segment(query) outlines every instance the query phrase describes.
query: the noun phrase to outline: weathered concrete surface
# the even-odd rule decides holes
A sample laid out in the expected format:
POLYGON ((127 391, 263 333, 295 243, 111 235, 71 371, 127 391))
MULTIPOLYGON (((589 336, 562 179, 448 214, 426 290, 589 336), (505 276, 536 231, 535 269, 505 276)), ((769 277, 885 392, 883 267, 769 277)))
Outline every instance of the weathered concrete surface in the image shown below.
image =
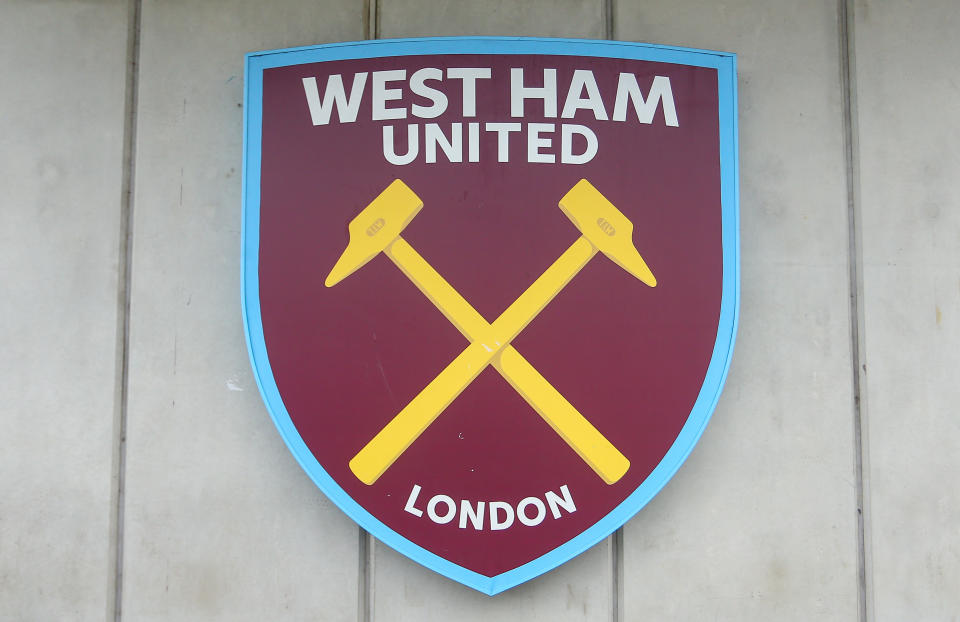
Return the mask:
POLYGON ((556 620, 602 621, 611 619, 613 606, 612 559, 612 539, 608 539, 564 565, 538 578, 491 597, 456 583, 418 565, 382 544, 376 544, 373 559, 376 581, 373 586, 372 619, 378 622, 444 620, 492 620, 536 622, 552 622, 556 620))
MULTIPOLYGON (((239 183, 243 52, 362 38, 362 1, 169 3, 144 2, 136 157, 132 331, 122 614, 128 620, 356 619, 358 612, 358 529, 317 491, 284 447, 256 391, 244 346, 239 309, 239 183)), ((622 619, 820 620, 857 618, 856 524, 844 162, 836 2, 635 3, 616 1, 616 35, 624 39, 727 50, 739 53, 742 181, 743 301, 737 349, 724 397, 701 443, 673 482, 624 529, 622 619)), ((0 172, 6 196, 0 214, 0 261, 4 274, 0 311, 0 392, 6 403, 0 427, 0 620, 104 619, 112 611, 111 502, 118 351, 118 267, 128 3, 118 2, 5 2, 0 9, 0 172)), ((956 485, 960 359, 960 192, 954 186, 960 125, 954 114, 960 13, 950 1, 911 6, 855 2, 856 108, 858 115, 866 381, 871 607, 875 620, 950 620, 960 611, 960 494, 956 485)), ((543 577, 491 599, 461 587, 376 544, 370 557, 371 611, 375 620, 604 620, 613 615, 614 546, 608 541, 543 577)), ((418 0, 379 0, 381 37, 480 34, 603 37, 601 1, 435 3, 418 0)))
POLYGON ((361 38, 361 2, 302 2, 271 5, 253 1, 175 4, 145 1, 142 18, 134 219, 130 375, 123 597, 123 616, 131 620, 345 620, 357 617, 358 528, 319 492, 284 446, 257 391, 245 347, 240 312, 240 185, 242 121, 243 55, 249 51, 361 38))
POLYGON ((379 12, 379 35, 383 38, 434 36, 486 35, 603 38, 603 22, 600 1, 570 0, 487 0, 480 2, 465 2, 457 0, 444 0, 440 2, 428 0, 377 0, 379 12))
POLYGON ((960 610, 960 486, 956 482, 960 466, 960 418, 956 412, 960 396, 960 193, 958 186, 960 127, 957 114, 960 12, 955 2, 943 1, 918 4, 857 3, 855 30, 860 138, 862 246, 867 379, 866 411, 870 454, 868 481, 871 493, 874 604, 876 620, 957 620, 960 610))
MULTIPOLYGON (((375 545, 371 572, 372 610, 376 620, 467 620, 600 620, 609 619, 613 606, 613 565, 611 557, 611 544, 608 540, 559 569, 492 599, 422 568, 381 544, 375 545)), ((432 2, 421 0, 381 0, 378 4, 380 12, 379 27, 381 37, 476 35, 485 34, 603 38, 601 3, 576 0, 522 2, 432 2)))
POLYGON ((104 619, 110 596, 111 489, 116 347, 118 240, 121 196, 127 12, 125 3, 69 4, 7 2, 0 6, 0 175, 4 194, 0 208, 0 264, 3 274, 0 301, 0 392, 3 399, 0 440, 0 620, 104 619))
POLYGON ((716 413, 701 442, 677 476, 653 502, 626 525, 624 539, 624 620, 853 620, 857 618, 857 546, 848 285, 847 214, 836 2, 731 2, 617 3, 616 36, 624 39, 738 52, 740 100, 742 296, 740 325, 731 373, 716 413))

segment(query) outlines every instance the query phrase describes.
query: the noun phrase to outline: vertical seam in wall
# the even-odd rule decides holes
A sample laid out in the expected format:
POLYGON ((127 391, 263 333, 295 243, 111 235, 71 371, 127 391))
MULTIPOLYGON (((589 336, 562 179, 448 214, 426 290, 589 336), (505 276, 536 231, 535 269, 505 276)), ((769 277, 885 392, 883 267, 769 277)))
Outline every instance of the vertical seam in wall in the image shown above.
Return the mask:
POLYGON ((362 16, 361 14, 362 28, 362 35, 364 39, 370 39, 371 27, 370 18, 371 0, 362 0, 361 6, 362 16))
POLYGON ((858 617, 861 622, 867 622, 873 619, 870 523, 868 439, 867 434, 866 356, 865 351, 863 293, 859 150, 855 61, 854 16, 854 0, 838 0, 838 8, 840 43, 844 146, 846 168, 851 348, 853 395, 854 463, 856 484, 857 542, 858 617))
MULTIPOLYGON (((357 612, 358 622, 371 622, 374 617, 374 595, 373 572, 375 541, 372 535, 362 528, 359 528, 358 555, 358 607, 357 612)), ((364 39, 378 39, 380 32, 379 0, 362 0, 361 6, 363 35, 364 39)))
POLYGON ((380 21, 378 0, 363 0, 362 5, 363 35, 364 39, 380 39, 380 21))
POLYGON ((609 40, 615 39, 614 0, 601 0, 602 4, 602 15, 604 31, 604 37, 609 40))
POLYGON ((623 584, 623 527, 616 530, 611 537, 612 579, 612 596, 611 617, 614 622, 620 622, 624 619, 623 612, 624 593, 623 584))
MULTIPOLYGON (((622 622, 624 615, 623 554, 624 556, 623 527, 619 527, 612 535, 610 544, 611 550, 611 618, 613 622, 622 622)), ((601 0, 601 12, 605 38, 609 40, 615 40, 615 0, 601 0)))
POLYGON ((358 622, 369 622, 372 618, 371 595, 371 559, 373 552, 373 538, 364 528, 359 528, 358 553, 359 572, 358 581, 358 622))
POLYGON ((127 62, 125 81, 125 90, 120 222, 119 226, 117 351, 116 356, 114 432, 112 480, 111 531, 113 535, 110 546, 111 575, 108 580, 107 621, 120 622, 122 613, 125 484, 130 332, 133 202, 137 121, 138 86, 140 51, 141 0, 130 0, 128 7, 127 62))

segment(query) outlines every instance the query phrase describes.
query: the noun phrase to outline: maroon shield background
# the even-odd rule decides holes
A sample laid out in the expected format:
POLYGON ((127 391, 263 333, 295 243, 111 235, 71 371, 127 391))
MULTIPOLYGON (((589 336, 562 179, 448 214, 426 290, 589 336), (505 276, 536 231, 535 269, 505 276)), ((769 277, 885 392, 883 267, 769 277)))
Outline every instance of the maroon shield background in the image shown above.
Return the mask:
MULTIPOLYGON (((721 295, 722 261, 717 73, 715 69, 623 59, 528 55, 449 55, 372 58, 271 68, 264 71, 259 270, 262 323, 272 371, 289 416, 316 459, 345 492, 391 529, 442 558, 489 577, 540 557, 595 524, 638 487, 660 461, 687 420, 702 385, 717 335, 721 295), (606 485, 492 368, 488 367, 371 487, 359 482, 347 462, 467 345, 467 341, 388 259, 381 255, 333 288, 324 287, 325 277, 347 245, 349 221, 397 177, 421 197, 425 207, 402 234, 490 323, 580 235, 556 203, 579 180, 585 177, 634 223, 634 242, 658 279, 657 288, 646 287, 602 255, 597 255, 513 342, 517 349, 632 462, 628 473, 614 485, 606 485), (329 74, 342 74, 348 87, 354 72, 406 69, 408 76, 422 67, 491 67, 492 79, 478 81, 477 118, 462 118, 459 82, 443 84, 451 105, 436 121, 448 133, 450 122, 557 122, 553 150, 559 149, 559 122, 579 123, 594 129, 600 146, 595 159, 584 165, 526 163, 526 135, 512 135, 509 163, 498 163, 494 135, 481 142, 479 163, 422 163, 393 166, 382 157, 382 126, 393 123, 398 139, 406 139, 406 125, 426 120, 372 121, 368 91, 355 123, 312 126, 301 79, 314 76, 322 90, 329 74), (631 106, 627 122, 599 121, 583 109, 571 121, 544 117, 542 103, 528 99, 525 119, 510 118, 509 81, 512 67, 523 67, 529 83, 538 84, 545 68, 557 68, 560 109, 574 69, 592 69, 610 115, 619 72, 633 72, 645 93, 655 75, 670 77, 680 127, 666 127, 660 110, 650 125, 637 122, 631 106), (503 531, 459 529, 456 520, 443 526, 402 511, 413 484, 422 486, 420 508, 435 493, 458 500, 516 502, 568 485, 578 510, 529 528, 519 523, 503 531)), ((406 90, 393 107, 430 104, 406 90)))

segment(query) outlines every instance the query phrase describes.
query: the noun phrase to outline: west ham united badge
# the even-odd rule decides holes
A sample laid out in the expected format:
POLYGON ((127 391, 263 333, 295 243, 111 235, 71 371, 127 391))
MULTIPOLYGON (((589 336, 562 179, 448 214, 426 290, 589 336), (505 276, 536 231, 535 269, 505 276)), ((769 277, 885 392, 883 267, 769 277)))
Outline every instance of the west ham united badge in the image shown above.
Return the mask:
POLYGON ((243 222, 243 311, 252 363, 263 398, 285 442, 310 477, 348 515, 382 541, 420 563, 485 593, 495 594, 554 568, 606 537, 645 505, 670 479, 698 441, 718 399, 731 360, 739 296, 737 135, 735 58, 732 54, 620 42, 502 38, 447 38, 349 43, 249 54, 247 58, 243 222))

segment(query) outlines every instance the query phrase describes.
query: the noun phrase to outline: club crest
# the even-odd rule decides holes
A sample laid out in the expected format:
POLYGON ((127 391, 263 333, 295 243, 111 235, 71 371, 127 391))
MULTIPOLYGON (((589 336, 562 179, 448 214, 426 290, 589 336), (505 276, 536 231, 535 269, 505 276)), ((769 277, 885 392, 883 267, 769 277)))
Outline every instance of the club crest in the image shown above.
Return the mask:
POLYGON ((556 567, 609 535, 645 505, 675 473, 701 436, 720 395, 732 354, 739 298, 738 204, 735 61, 731 54, 619 42, 500 38, 445 38, 347 43, 251 54, 247 57, 243 215, 243 312, 252 365, 267 408, 289 448, 315 483, 348 515, 383 542, 433 570, 491 595, 556 567))

